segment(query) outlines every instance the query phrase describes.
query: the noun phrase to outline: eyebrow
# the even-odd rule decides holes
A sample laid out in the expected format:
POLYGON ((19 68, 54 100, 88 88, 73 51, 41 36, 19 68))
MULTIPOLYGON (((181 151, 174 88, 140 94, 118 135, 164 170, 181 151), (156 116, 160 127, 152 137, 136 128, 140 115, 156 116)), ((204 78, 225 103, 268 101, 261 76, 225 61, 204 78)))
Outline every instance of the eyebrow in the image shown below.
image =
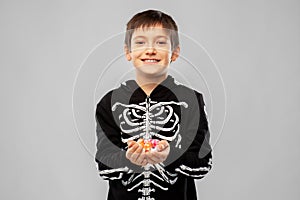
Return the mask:
MULTIPOLYGON (((138 35, 132 38, 133 40, 141 38, 145 39, 146 38, 148 37, 142 35, 138 35)), ((155 38, 162 38, 169 39, 169 37, 167 36, 161 35, 157 35, 159 36, 155 36, 155 38)))

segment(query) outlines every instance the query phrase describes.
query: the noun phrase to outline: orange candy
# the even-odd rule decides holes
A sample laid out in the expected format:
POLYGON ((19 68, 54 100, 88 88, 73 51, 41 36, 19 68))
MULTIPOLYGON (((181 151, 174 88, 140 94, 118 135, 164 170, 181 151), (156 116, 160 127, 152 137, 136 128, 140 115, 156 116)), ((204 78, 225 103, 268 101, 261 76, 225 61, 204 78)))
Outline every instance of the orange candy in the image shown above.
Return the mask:
POLYGON ((152 144, 148 141, 144 144, 143 148, 145 149, 145 152, 147 152, 151 150, 152 146, 152 144))

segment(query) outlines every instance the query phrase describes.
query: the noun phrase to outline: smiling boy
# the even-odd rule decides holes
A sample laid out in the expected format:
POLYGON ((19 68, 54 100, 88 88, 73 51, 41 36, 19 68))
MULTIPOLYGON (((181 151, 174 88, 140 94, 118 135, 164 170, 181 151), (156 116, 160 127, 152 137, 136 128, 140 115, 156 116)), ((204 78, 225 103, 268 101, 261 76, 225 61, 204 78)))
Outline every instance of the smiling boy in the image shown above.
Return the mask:
POLYGON ((209 131, 202 94, 187 87, 177 82, 172 76, 168 75, 169 64, 178 58, 180 51, 177 25, 170 16, 162 12, 154 10, 148 10, 137 14, 128 22, 124 48, 126 59, 131 62, 135 68, 136 79, 123 82, 120 87, 112 90, 105 95, 97 105, 96 111, 97 127, 97 151, 95 159, 98 165, 99 175, 109 180, 109 191, 107 199, 112 200, 126 199, 131 200, 160 200, 168 198, 193 200, 197 198, 194 180, 203 178, 211 169, 212 150, 209 141, 209 131))

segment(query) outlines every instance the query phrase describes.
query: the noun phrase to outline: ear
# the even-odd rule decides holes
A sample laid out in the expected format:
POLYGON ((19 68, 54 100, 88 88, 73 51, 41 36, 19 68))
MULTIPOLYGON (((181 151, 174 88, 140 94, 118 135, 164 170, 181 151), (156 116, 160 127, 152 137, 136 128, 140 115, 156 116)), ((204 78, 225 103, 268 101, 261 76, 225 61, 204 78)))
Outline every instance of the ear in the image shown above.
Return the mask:
POLYGON ((180 52, 180 48, 178 45, 173 51, 171 57, 171 61, 174 62, 179 56, 180 52))
POLYGON ((127 45, 125 43, 124 49, 125 55, 127 60, 130 61, 131 61, 132 57, 131 59, 131 54, 129 53, 131 53, 127 45))

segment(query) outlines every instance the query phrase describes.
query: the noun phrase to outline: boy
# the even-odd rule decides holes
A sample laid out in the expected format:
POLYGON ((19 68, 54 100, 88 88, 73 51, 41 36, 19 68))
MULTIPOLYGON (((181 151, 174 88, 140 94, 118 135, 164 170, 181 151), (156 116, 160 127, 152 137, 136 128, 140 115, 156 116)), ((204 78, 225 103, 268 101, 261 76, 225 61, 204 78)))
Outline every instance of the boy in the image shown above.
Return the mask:
POLYGON ((130 80, 122 83, 120 87, 107 93, 97 105, 96 112, 97 129, 97 151, 95 160, 97 161, 100 176, 109 180, 109 187, 108 200, 164 200, 168 198, 182 200, 193 200, 197 198, 194 180, 203 178, 210 170, 212 166, 211 160, 212 156, 209 141, 209 132, 202 94, 176 82, 172 76, 168 75, 169 64, 178 58, 180 52, 177 25, 170 16, 162 12, 154 10, 148 10, 137 14, 127 23, 127 32, 125 38, 125 53, 127 60, 132 62, 135 68, 136 80, 130 80))

